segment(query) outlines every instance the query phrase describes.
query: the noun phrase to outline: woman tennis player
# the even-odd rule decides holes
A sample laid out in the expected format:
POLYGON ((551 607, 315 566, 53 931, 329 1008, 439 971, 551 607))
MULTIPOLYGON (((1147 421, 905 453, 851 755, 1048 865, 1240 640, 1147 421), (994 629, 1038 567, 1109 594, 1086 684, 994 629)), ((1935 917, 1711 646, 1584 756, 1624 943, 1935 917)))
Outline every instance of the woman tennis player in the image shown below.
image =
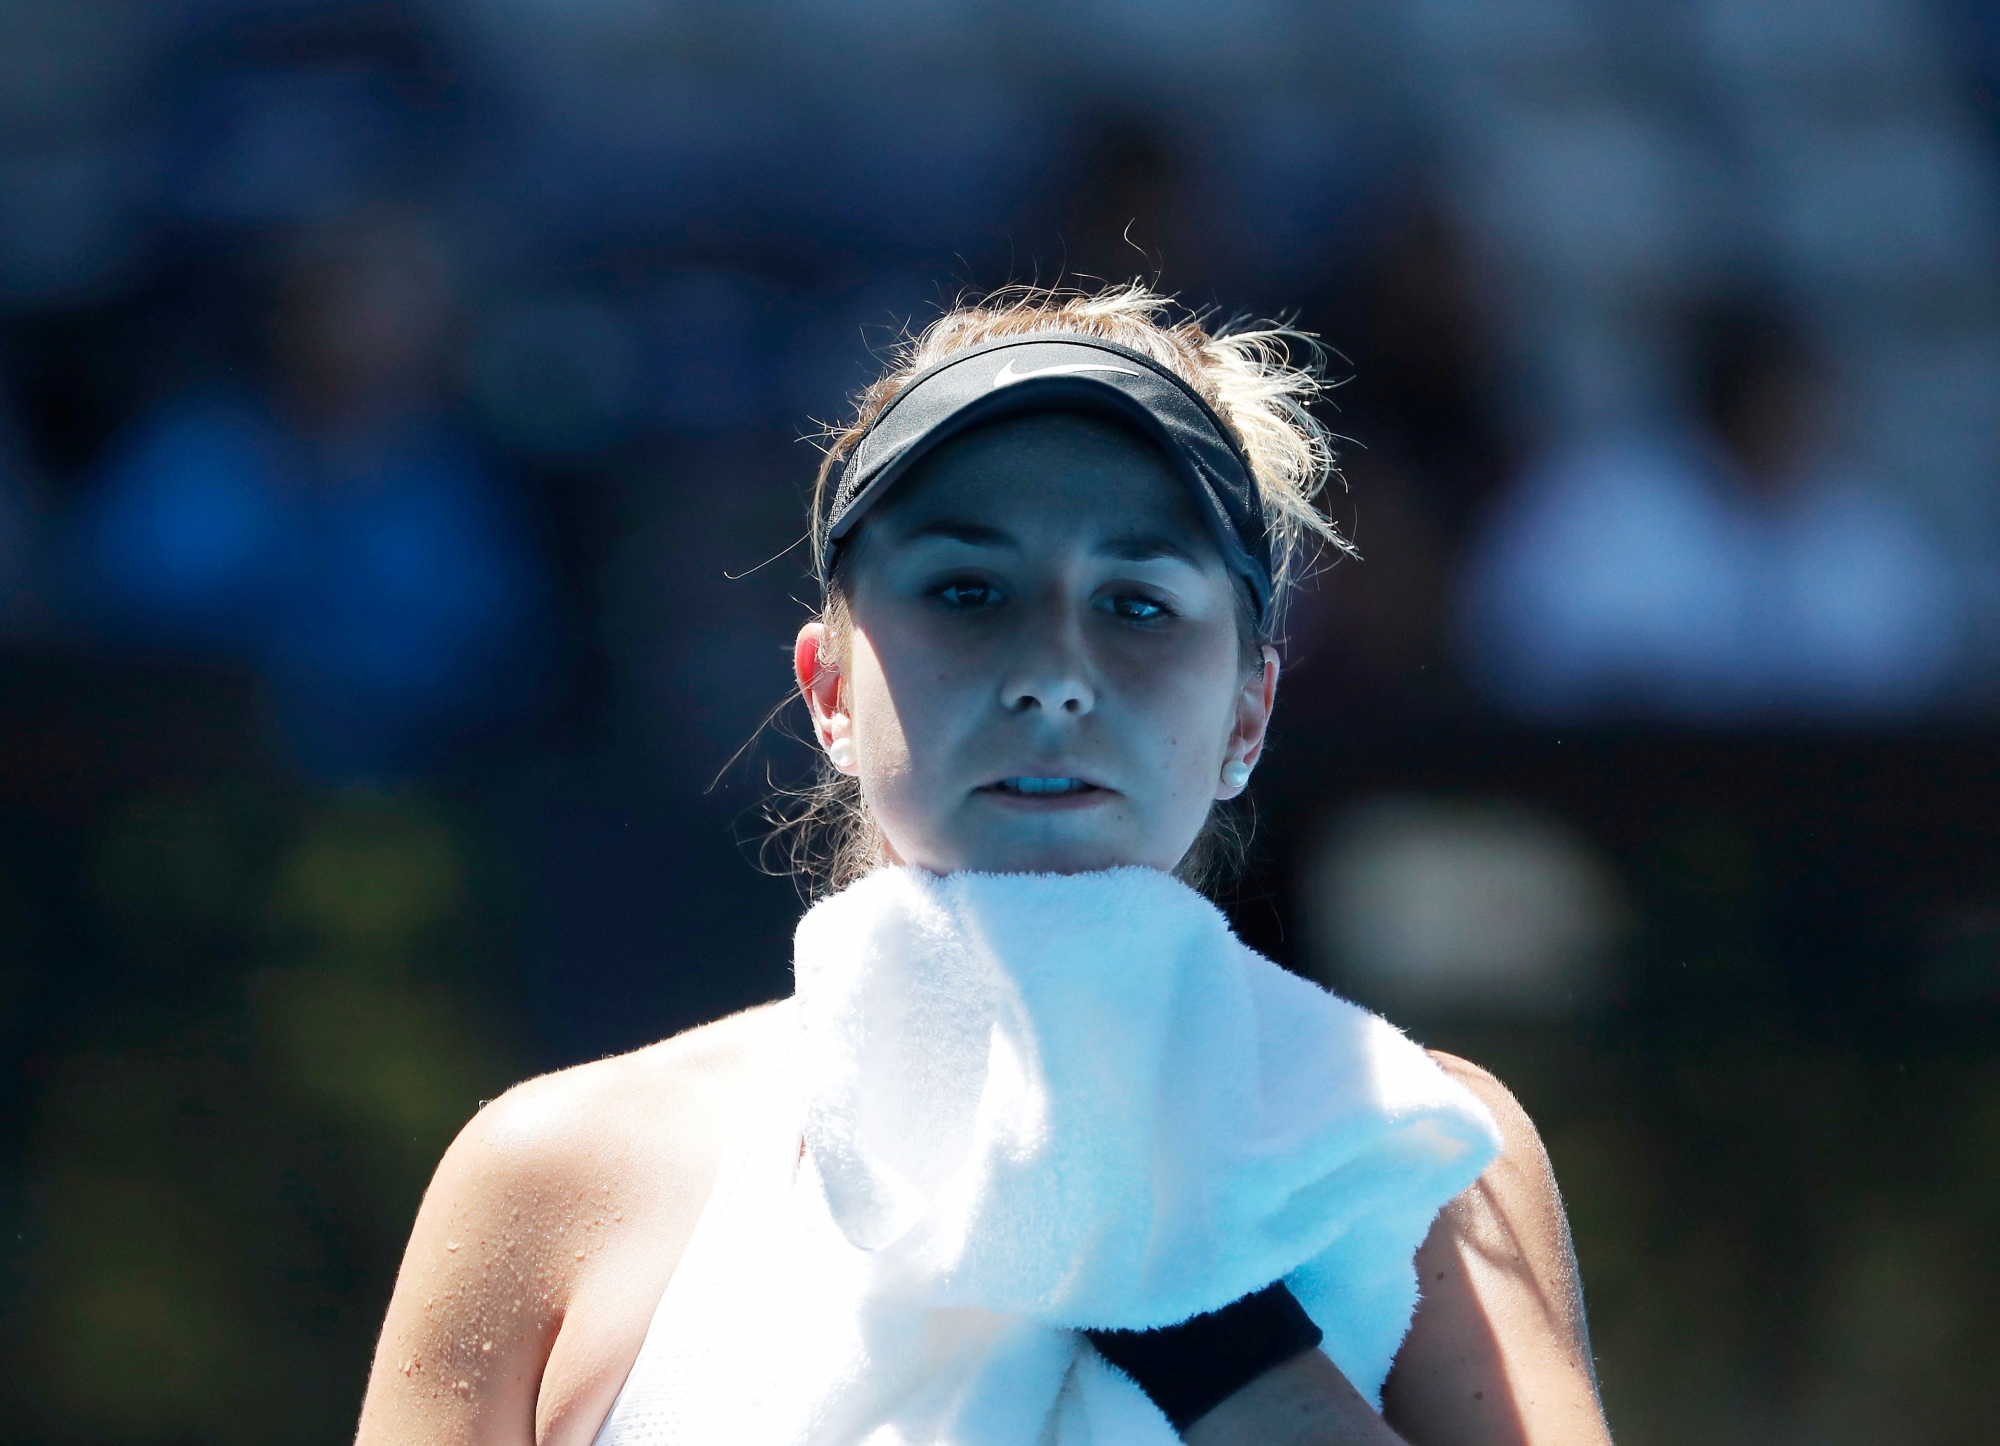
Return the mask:
POLYGON ((1320 386, 1275 330, 1211 334, 1141 287, 1091 293, 1017 292, 943 316, 906 347, 831 447, 811 518, 824 604, 796 639, 796 679, 826 761, 811 820, 828 834, 826 886, 796 934, 794 996, 629 1054, 525 1083, 477 1114, 446 1155, 422 1205, 378 1348, 360 1427, 361 1443, 1171 1446, 1171 1442, 1586 1446, 1607 1442, 1564 1214, 1537 1132, 1503 1087, 1471 1063, 1422 1051, 1384 1022, 1252 954, 1194 887, 1228 855, 1224 803, 1249 786, 1278 692, 1277 618, 1307 547, 1338 540, 1316 504, 1333 462, 1309 407, 1320 386))

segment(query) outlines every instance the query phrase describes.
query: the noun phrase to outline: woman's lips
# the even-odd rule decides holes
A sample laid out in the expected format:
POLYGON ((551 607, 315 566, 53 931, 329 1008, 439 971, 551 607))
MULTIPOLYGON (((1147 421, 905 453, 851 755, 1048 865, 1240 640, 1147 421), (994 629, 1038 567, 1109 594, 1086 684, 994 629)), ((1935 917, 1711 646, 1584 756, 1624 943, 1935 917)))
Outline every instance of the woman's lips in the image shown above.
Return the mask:
POLYGON ((1079 777, 1058 775, 1018 775, 1000 779, 977 790, 981 794, 1012 807, 1048 811, 1089 807, 1109 801, 1115 795, 1114 791, 1079 777))

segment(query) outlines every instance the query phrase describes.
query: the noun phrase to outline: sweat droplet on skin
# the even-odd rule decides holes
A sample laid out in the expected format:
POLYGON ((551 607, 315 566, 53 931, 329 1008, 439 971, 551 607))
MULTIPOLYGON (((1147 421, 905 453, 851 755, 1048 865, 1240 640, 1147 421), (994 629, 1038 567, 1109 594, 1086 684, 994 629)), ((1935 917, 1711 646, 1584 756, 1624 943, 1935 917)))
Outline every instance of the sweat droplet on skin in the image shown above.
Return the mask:
POLYGON ((447 1241, 445 1247, 448 1252, 456 1252, 460 1247, 460 1242, 452 1241, 447 1241))

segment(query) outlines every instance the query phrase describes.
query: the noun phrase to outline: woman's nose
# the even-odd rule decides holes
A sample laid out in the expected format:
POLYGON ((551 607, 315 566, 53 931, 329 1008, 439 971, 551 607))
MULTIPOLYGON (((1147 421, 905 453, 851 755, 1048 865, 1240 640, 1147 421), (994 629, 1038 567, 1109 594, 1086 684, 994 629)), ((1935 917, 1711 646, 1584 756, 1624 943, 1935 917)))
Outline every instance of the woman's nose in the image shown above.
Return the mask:
POLYGON ((1081 642, 1072 626, 1060 626, 1025 641, 1003 684, 1002 701, 1009 711, 1078 717, 1091 713, 1096 700, 1081 642))

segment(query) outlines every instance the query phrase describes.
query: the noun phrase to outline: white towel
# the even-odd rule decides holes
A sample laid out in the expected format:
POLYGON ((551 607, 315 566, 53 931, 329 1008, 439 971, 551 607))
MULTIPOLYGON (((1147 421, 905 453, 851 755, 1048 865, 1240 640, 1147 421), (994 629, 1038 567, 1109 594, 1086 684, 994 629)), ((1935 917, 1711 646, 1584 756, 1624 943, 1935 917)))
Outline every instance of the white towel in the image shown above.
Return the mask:
POLYGON ((951 875, 884 868, 810 910, 796 933, 796 1038, 789 1047, 806 1150, 789 1185, 781 1229, 761 1222, 754 1252, 744 1237, 757 1206, 715 1201, 692 1247, 738 1258, 683 1262, 620 1406, 628 1419, 663 1423, 615 1440, 729 1441, 747 1446, 1172 1446, 1178 1436, 1140 1390, 1084 1344, 1079 1329, 1165 1326, 1283 1278, 1326 1334, 1322 1349, 1375 1402, 1417 1302, 1413 1255, 1441 1206, 1471 1183, 1498 1150, 1498 1132, 1485 1108, 1388 1023, 1271 964, 1237 941, 1215 907, 1165 873, 1130 868, 1083 875, 951 875))

